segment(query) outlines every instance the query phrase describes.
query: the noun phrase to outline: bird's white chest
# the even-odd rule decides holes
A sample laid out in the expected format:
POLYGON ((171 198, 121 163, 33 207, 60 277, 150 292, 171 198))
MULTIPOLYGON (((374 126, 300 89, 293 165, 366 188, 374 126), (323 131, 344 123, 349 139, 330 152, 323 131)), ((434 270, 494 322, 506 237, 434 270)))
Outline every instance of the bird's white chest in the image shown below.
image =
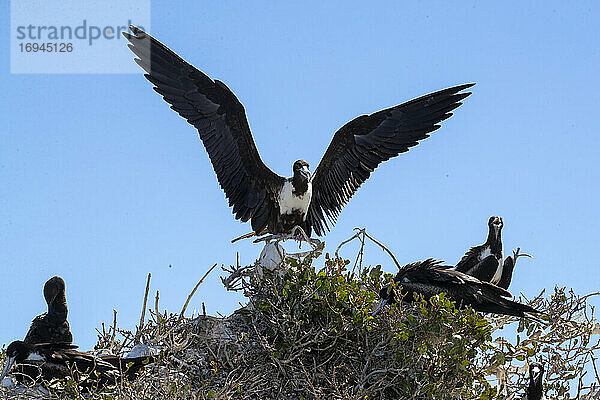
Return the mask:
POLYGON ((281 214, 290 214, 299 211, 304 215, 304 219, 305 221, 308 208, 310 204, 312 193, 312 183, 308 182, 308 188, 304 194, 298 196, 293 193, 294 188, 291 181, 286 181, 280 191, 278 201, 281 214))

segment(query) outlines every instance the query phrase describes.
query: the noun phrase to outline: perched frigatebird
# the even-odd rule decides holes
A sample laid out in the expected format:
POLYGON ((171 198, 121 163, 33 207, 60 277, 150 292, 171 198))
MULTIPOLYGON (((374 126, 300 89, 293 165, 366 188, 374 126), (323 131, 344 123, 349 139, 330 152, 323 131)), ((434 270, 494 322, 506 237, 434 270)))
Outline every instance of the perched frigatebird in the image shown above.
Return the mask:
POLYGON ((440 127, 440 122, 450 117, 452 113, 471 92, 461 92, 474 84, 460 85, 429 94, 396 106, 367 115, 362 115, 347 123, 337 131, 318 166, 312 176, 307 162, 303 160, 294 161, 292 168, 293 176, 287 179, 275 173, 263 163, 254 142, 243 106, 230 89, 221 81, 212 79, 188 63, 160 42, 138 28, 130 26, 132 34, 123 33, 130 42, 129 47, 137 57, 135 61, 146 71, 145 77, 153 84, 155 89, 174 110, 196 128, 207 151, 218 180, 228 199, 236 219, 246 222, 250 220, 253 233, 245 236, 260 235, 267 233, 288 235, 300 228, 309 237, 313 229, 317 236, 324 235, 335 222, 342 208, 380 163, 407 151, 440 127))
POLYGON ((394 286, 406 293, 402 300, 408 302, 414 301, 414 294, 421 294, 426 299, 441 293, 445 293, 458 304, 471 306, 476 311, 522 317, 530 317, 530 313, 539 312, 530 306, 510 300, 511 294, 506 290, 463 273, 453 270, 451 266, 442 265, 442 262, 430 259, 409 264, 401 268, 394 278, 394 285, 388 285, 380 290, 380 301, 373 315, 377 314, 386 304, 392 304, 396 302, 394 286))
POLYGON ((488 235, 486 241, 481 245, 471 247, 465 254, 456 266, 456 270, 469 275, 474 276, 483 281, 497 284, 500 280, 502 275, 503 257, 503 251, 501 237, 501 233, 503 226, 503 221, 501 217, 497 216, 491 216, 488 221, 488 235))
POLYGON ((456 266, 456 270, 472 276, 482 281, 491 283, 507 290, 512 280, 512 275, 517 258, 522 256, 531 257, 531 255, 520 252, 520 248, 513 252, 513 257, 509 256, 504 260, 501 236, 503 225, 503 221, 501 217, 497 216, 491 216, 488 221, 488 235, 485 243, 471 248, 467 252, 456 266))
POLYGON ((47 312, 38 316, 33 320, 29 330, 24 340, 25 344, 51 343, 56 342, 67 343, 71 343, 73 340, 69 324, 67 320, 68 311, 65 292, 65 282, 60 276, 54 276, 45 283, 43 292, 48 308, 47 312))

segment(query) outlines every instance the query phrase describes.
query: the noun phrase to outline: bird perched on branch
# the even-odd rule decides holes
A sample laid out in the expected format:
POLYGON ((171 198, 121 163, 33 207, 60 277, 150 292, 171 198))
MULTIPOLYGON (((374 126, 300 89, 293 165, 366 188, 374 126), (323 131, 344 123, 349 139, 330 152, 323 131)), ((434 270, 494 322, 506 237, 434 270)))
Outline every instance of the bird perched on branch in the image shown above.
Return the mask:
POLYGON ((390 285, 381 289, 379 303, 372 315, 378 314, 386 304, 392 304, 396 302, 395 286, 407 294, 401 300, 409 302, 414 301, 414 294, 422 294, 426 300, 439 293, 447 293, 448 297, 460 305, 467 305, 480 312, 500 314, 532 318, 531 313, 539 312, 530 306, 510 300, 511 294, 506 290, 463 273, 453 270, 451 266, 444 266, 441 261, 428 259, 406 265, 400 269, 394 278, 394 285, 390 285))
POLYGON ((132 379, 145 364, 152 361, 152 357, 124 358, 112 355, 99 357, 92 354, 75 350, 77 346, 67 343, 51 343, 29 344, 22 341, 14 341, 7 347, 6 354, 7 358, 5 366, 0 377, 1 382, 15 364, 19 373, 14 375, 18 382, 22 382, 28 379, 32 382, 38 383, 56 378, 61 379, 71 377, 82 386, 114 384, 124 377, 132 379))
POLYGON ((491 283, 507 290, 512 280, 512 275, 516 261, 521 256, 531 257, 531 255, 520 252, 520 248, 513 252, 513 257, 510 256, 504 259, 501 235, 503 226, 503 221, 501 217, 497 216, 491 216, 488 221, 488 235, 485 243, 481 245, 470 248, 456 266, 457 271, 470 275, 482 281, 491 283))
POLYGON ((245 237, 269 233, 288 235, 300 228, 309 237, 312 231, 323 236, 335 222, 342 208, 380 163, 407 151, 440 127, 440 122, 450 117, 452 113, 470 93, 462 91, 474 85, 466 84, 442 90, 372 114, 359 116, 342 127, 337 131, 316 170, 311 174, 308 161, 298 160, 292 164, 293 177, 285 178, 275 173, 263 163, 254 142, 243 106, 233 93, 223 82, 212 79, 188 63, 160 42, 138 28, 130 26, 132 34, 123 33, 130 42, 129 47, 137 57, 135 61, 146 71, 146 77, 174 110, 196 128, 207 151, 218 180, 228 199, 236 219, 246 222, 250 220, 253 232, 245 237))
POLYGON ((465 254, 456 266, 457 271, 473 276, 477 277, 479 280, 496 284, 500 281, 502 273, 503 259, 503 252, 501 236, 503 225, 503 221, 501 217, 497 216, 491 216, 488 221, 488 235, 486 241, 481 245, 471 247, 465 254))
POLYGON ((54 342, 71 343, 73 340, 69 324, 67 320, 68 311, 65 292, 65 281, 60 277, 54 276, 45 283, 43 292, 48 308, 48 312, 38 316, 33 320, 30 328, 24 340, 25 344, 51 343, 54 342))

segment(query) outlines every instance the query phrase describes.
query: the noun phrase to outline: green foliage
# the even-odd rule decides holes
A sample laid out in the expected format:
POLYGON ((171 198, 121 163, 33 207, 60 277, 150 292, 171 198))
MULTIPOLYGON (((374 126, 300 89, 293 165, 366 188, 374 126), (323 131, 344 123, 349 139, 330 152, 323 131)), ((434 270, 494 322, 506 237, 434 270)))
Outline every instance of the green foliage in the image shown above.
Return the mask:
POLYGON ((313 368, 307 379, 306 387, 329 387, 346 388, 339 392, 315 392, 310 394, 346 398, 449 398, 479 398, 479 394, 472 395, 474 389, 480 389, 485 378, 472 367, 478 354, 489 347, 491 340, 491 329, 487 321, 470 309, 457 309, 452 301, 442 294, 427 301, 421 299, 411 305, 393 306, 375 318, 371 316, 380 287, 391 282, 391 274, 383 274, 380 266, 362 269, 358 275, 346 270, 348 260, 330 258, 327 254, 324 268, 317 271, 308 257, 301 262, 294 259, 288 260, 290 269, 284 274, 265 274, 260 282, 254 280, 248 290, 251 303, 256 305, 256 325, 261 327, 267 341, 275 350, 273 357, 280 363, 300 368, 313 368))

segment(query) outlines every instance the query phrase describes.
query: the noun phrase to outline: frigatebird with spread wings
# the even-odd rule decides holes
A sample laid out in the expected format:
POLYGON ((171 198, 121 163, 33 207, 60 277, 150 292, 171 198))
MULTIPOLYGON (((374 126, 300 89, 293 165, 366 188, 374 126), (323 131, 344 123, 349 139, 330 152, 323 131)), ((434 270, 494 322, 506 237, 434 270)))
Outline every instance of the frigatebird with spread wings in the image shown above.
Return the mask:
POLYGON ((196 128, 207 151, 218 180, 228 199, 236 219, 246 222, 250 220, 254 235, 270 234, 290 234, 300 227, 310 237, 312 230, 319 236, 324 235, 335 222, 342 208, 380 163, 407 151, 440 127, 440 122, 450 117, 452 113, 471 92, 462 92, 474 84, 465 84, 445 89, 369 115, 362 115, 347 123, 337 131, 318 166, 312 176, 307 161, 299 160, 293 163, 293 176, 287 179, 275 173, 263 163, 254 142, 243 106, 231 90, 221 81, 212 79, 188 63, 160 42, 138 28, 131 26, 131 33, 123 33, 130 42, 129 47, 137 57, 135 61, 145 70, 147 79, 153 84, 155 89, 174 110, 196 128))

